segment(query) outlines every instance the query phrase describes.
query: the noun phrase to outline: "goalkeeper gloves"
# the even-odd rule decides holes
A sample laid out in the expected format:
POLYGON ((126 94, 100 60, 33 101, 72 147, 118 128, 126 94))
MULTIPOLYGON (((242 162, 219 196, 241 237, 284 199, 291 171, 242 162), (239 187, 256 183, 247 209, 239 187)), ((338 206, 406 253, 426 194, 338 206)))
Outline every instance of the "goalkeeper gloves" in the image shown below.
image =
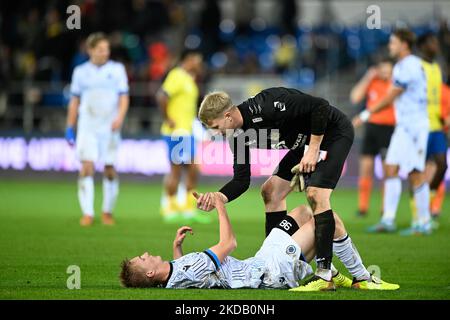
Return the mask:
POLYGON ((306 187, 305 182, 305 178, 302 172, 299 171, 299 164, 298 164, 292 168, 291 171, 294 175, 292 179, 291 180, 290 187, 296 192, 302 192, 304 191, 306 187))
POLYGON ((72 146, 75 144, 75 132, 73 128, 71 127, 67 127, 65 133, 65 138, 69 145, 72 146))

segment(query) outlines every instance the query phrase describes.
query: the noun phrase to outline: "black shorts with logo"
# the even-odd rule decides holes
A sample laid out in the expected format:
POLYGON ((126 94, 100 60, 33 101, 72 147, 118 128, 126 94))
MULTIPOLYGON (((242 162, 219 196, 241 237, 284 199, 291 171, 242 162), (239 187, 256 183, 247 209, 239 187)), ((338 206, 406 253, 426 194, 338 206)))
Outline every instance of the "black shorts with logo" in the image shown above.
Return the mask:
POLYGON ((362 144, 361 151, 361 155, 375 156, 380 154, 383 160, 386 156, 387 150, 389 146, 390 140, 395 128, 394 126, 373 124, 368 122, 365 127, 365 131, 362 144))
MULTIPOLYGON (((340 178, 344 164, 352 145, 354 136, 354 130, 350 123, 343 129, 342 129, 340 134, 335 135, 326 140, 321 146, 321 150, 327 151, 327 155, 326 160, 322 160, 317 163, 315 171, 305 177, 306 183, 307 186, 331 189, 335 188, 340 178)), ((303 156, 304 148, 300 148, 295 150, 291 150, 283 157, 273 174, 285 180, 290 181, 294 175, 291 172, 292 167, 298 164, 303 156)))

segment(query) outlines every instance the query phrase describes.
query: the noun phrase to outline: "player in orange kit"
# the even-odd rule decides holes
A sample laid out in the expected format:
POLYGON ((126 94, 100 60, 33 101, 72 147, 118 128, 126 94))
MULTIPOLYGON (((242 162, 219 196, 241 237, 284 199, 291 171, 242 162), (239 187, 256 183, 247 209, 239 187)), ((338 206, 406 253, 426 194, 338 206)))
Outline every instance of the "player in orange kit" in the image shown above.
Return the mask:
MULTIPOLYGON (((390 106, 378 113, 371 114, 367 124, 366 123, 359 165, 359 179, 358 183, 359 191, 358 216, 366 216, 369 206, 373 182, 374 162, 375 156, 379 154, 383 161, 383 173, 384 171, 384 161, 391 137, 394 130, 395 120, 393 105, 390 106)), ((386 94, 391 82, 393 64, 390 59, 381 59, 377 65, 369 69, 366 73, 353 88, 350 95, 350 99, 353 104, 357 104, 366 99, 366 108, 369 108, 379 102, 386 94)), ((354 126, 358 127, 362 125, 359 116, 353 119, 354 126)))

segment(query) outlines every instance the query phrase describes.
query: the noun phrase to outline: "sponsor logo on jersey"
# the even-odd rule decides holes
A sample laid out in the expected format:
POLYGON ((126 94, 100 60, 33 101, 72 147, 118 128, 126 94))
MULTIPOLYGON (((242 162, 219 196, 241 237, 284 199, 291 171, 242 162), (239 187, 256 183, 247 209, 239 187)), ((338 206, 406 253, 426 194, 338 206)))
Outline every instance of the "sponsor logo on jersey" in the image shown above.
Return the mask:
POLYGON ((262 122, 264 120, 260 117, 256 117, 258 118, 253 118, 252 121, 254 123, 262 122))
POLYGON ((286 109, 285 103, 283 102, 275 101, 274 104, 274 108, 279 110, 280 111, 285 111, 286 109))
POLYGON ((294 144, 291 149, 292 150, 294 150, 305 145, 307 137, 306 135, 300 133, 297 138, 294 144))
POLYGON ((187 272, 188 270, 191 266, 192 265, 187 265, 182 268, 184 272, 187 272))

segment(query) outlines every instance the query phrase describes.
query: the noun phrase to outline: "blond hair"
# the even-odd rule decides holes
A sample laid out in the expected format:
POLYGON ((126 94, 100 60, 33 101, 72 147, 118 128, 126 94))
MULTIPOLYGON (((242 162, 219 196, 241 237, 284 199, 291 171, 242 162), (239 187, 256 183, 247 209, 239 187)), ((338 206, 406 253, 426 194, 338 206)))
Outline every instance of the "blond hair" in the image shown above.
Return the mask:
POLYGON ((121 271, 119 277, 121 283, 123 287, 136 287, 141 288, 154 287, 160 284, 145 276, 145 272, 139 268, 133 265, 131 261, 127 259, 124 259, 121 264, 121 271))
POLYGON ((98 32, 90 34, 86 40, 86 46, 90 49, 92 49, 96 47, 99 42, 104 41, 108 41, 108 39, 106 35, 104 33, 100 32, 98 32))
POLYGON ((230 109, 233 105, 230 97, 227 93, 220 91, 216 92, 213 92, 206 95, 201 103, 200 108, 198 113, 198 117, 202 123, 206 124, 210 121, 218 118, 226 111, 230 109))

